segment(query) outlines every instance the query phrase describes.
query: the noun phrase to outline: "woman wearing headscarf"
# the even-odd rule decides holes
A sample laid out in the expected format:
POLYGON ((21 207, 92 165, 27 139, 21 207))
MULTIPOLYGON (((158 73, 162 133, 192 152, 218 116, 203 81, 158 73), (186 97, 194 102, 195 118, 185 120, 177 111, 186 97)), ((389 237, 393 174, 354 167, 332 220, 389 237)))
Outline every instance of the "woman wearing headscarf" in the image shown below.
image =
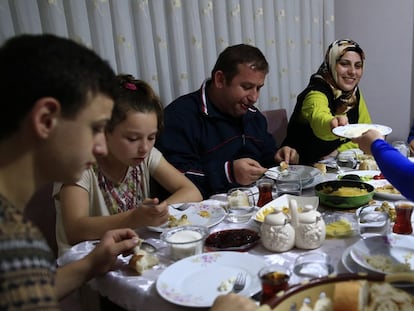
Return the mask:
POLYGON ((309 84, 303 92, 298 95, 297 102, 288 124, 287 136, 283 144, 294 148, 298 151, 300 158, 300 163, 310 165, 326 157, 335 156, 341 151, 358 147, 356 144, 345 138, 340 138, 332 133, 332 129, 338 126, 357 123, 371 123, 371 119, 364 99, 358 85, 363 73, 365 56, 363 51, 355 41, 347 39, 335 41, 329 45, 323 62, 316 73, 311 76, 309 84))

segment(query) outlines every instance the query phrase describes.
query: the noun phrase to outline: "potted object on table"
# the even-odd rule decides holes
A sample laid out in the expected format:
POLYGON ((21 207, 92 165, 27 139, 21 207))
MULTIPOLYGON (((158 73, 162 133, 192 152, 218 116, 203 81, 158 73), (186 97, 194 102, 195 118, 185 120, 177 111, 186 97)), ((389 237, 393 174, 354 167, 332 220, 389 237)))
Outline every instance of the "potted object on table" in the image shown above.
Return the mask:
POLYGON ((291 225, 289 216, 285 214, 281 208, 275 208, 274 212, 266 216, 260 228, 262 243, 264 247, 271 251, 276 252, 282 252, 287 251, 293 248, 295 243, 295 231, 292 225, 291 225))
POLYGON ((308 204, 304 206, 302 212, 299 212, 298 208, 297 201, 292 198, 289 202, 292 219, 292 223, 295 230, 295 247, 303 249, 314 249, 320 247, 325 240, 326 232, 326 226, 321 214, 317 210, 316 212, 316 207, 308 204))

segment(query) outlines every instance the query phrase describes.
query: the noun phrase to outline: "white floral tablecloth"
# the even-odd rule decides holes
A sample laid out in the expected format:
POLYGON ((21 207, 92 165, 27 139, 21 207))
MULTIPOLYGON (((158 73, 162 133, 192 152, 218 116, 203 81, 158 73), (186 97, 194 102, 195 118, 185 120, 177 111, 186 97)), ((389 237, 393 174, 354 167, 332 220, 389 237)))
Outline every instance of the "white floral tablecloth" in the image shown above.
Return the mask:
MULTIPOLYGON (((161 263, 153 269, 147 271, 141 276, 137 276, 127 265, 129 258, 120 256, 114 270, 103 276, 94 279, 89 284, 101 294, 120 306, 129 310, 161 310, 165 311, 186 310, 207 310, 207 308, 185 307, 171 303, 162 298, 158 293, 155 286, 157 278, 163 270, 173 263, 166 255, 165 249, 160 249, 157 253, 161 263)), ((330 257, 336 273, 348 272, 342 263, 341 259, 345 250, 359 239, 357 234, 349 238, 341 239, 328 239, 315 251, 328 253, 330 257)), ((308 251, 297 249, 282 253, 273 253, 267 250, 260 243, 249 251, 250 254, 262 257, 268 263, 277 263, 290 269, 297 256, 308 251)), ((74 246, 64 255, 58 259, 58 264, 62 265, 85 256, 94 246, 94 241, 87 241, 74 246)), ((159 233, 151 231, 147 229, 143 229, 138 232, 141 238, 159 238, 159 233)), ((216 230, 222 228, 240 227, 240 224, 231 224, 225 220, 211 229, 216 230)), ((258 228, 261 224, 252 219, 248 223, 242 224, 244 226, 258 228)), ((304 191, 303 195, 307 196, 314 195, 313 188, 304 191)), ((347 213, 339 211, 344 217, 354 218, 353 213, 347 213)), ((337 177, 333 174, 327 174, 324 178, 325 181, 337 177)), ((297 280, 293 274, 290 283, 294 284, 297 280)), ((177 278, 181 277, 177 274, 177 278)))

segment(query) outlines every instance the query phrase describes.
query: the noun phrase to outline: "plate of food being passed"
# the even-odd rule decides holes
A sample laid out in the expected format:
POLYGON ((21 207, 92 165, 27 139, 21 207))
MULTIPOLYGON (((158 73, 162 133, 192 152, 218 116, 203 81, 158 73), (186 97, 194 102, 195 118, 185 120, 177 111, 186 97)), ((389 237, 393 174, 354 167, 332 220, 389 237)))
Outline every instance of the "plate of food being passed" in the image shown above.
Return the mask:
POLYGON ((182 211, 176 208, 183 204, 173 204, 169 206, 169 220, 164 224, 158 227, 154 226, 148 226, 147 228, 152 231, 159 232, 163 232, 168 229, 175 227, 189 225, 200 225, 205 226, 209 228, 221 222, 225 217, 226 213, 223 207, 223 202, 215 200, 205 200, 205 201, 194 203, 185 203, 189 205, 189 207, 182 211))
POLYGON ((376 124, 367 124, 362 123, 358 124, 350 124, 343 126, 339 126, 333 129, 332 132, 337 136, 346 138, 350 139, 355 138, 360 136, 367 131, 371 129, 373 129, 378 131, 384 136, 388 135, 393 131, 390 127, 382 125, 376 124))

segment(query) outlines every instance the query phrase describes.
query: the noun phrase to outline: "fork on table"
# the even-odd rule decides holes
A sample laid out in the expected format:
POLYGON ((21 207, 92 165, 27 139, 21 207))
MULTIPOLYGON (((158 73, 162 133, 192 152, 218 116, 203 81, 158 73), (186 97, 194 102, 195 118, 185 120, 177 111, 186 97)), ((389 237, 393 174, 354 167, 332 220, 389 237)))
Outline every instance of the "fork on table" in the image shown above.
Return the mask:
POLYGON ((244 273, 240 272, 237 275, 235 282, 232 289, 232 292, 237 293, 244 289, 246 282, 246 276, 244 273))

